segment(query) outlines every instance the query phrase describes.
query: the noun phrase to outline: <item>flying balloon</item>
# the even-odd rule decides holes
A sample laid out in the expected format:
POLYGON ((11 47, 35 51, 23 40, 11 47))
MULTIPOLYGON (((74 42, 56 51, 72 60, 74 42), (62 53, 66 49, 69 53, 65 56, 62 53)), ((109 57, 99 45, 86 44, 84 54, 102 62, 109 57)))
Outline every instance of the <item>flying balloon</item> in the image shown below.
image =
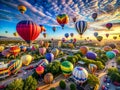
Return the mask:
POLYGON ((75 23, 77 19, 75 16, 73 19, 72 17, 73 22, 75 23))
POLYGON ((19 4, 18 9, 22 14, 24 14, 27 9, 24 5, 20 5, 19 4))
POLYGON ((39 25, 41 29, 41 32, 46 32, 46 30, 44 26, 43 25, 39 25))
POLYGON ((112 27, 112 23, 107 23, 106 26, 106 28, 111 29, 112 27))
POLYGON ((113 39, 116 40, 117 38, 117 36, 113 36, 113 39))
POLYGON ((15 32, 12 34, 17 37, 19 35, 17 34, 19 33, 15 32))
POLYGON ((43 37, 46 38, 47 34, 45 33, 43 33, 43 37))
POLYGON ((94 36, 97 37, 98 36, 98 32, 94 32, 94 36))
POLYGON ((52 29, 55 33, 56 30, 56 27, 52 27, 52 29))
POLYGON ((62 26, 62 29, 65 27, 63 26, 69 22, 69 18, 67 14, 59 14, 56 18, 57 22, 62 26))
POLYGON ((103 37, 101 36, 97 36, 96 38, 100 43, 102 41, 103 37))
POLYGON ((32 41, 36 39, 39 35, 41 31, 41 29, 37 24, 33 22, 28 20, 23 20, 25 21, 21 21, 17 24, 16 28, 17 32, 19 35, 20 36, 28 43, 30 44, 31 42, 32 41))
POLYGON ((69 36, 69 34, 67 33, 65 33, 65 37, 68 38, 69 36))
POLYGON ((74 35, 74 33, 70 33, 70 36, 73 37, 74 35))
POLYGON ((97 13, 93 13, 92 16, 92 17, 95 21, 97 17, 97 13))
POLYGON ((109 36, 108 32, 106 35, 107 39, 109 36))
POLYGON ((85 21, 78 21, 77 23, 76 21, 75 27, 77 31, 81 36, 82 38, 83 33, 86 31, 87 27, 87 22, 85 21))

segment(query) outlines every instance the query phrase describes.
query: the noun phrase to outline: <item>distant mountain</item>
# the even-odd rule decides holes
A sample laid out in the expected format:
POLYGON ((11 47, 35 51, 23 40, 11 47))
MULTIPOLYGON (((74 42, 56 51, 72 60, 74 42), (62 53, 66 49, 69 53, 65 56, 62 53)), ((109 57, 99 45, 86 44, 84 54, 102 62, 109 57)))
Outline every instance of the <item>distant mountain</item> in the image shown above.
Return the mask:
POLYGON ((0 36, 0 38, 9 38, 5 36, 4 36, 0 36))

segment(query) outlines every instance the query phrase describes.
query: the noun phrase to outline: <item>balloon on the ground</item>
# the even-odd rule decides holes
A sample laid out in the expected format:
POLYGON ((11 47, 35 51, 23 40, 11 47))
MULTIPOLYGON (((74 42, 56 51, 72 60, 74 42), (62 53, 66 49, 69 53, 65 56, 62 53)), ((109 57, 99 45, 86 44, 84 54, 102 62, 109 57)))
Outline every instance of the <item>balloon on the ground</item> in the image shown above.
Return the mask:
POLYGON ((3 56, 8 58, 11 54, 9 51, 9 49, 6 49, 2 51, 2 54, 3 56))
POLYGON ((112 51, 108 51, 107 53, 106 51, 106 56, 110 59, 112 59, 116 57, 116 53, 112 51))
POLYGON ((42 56, 43 55, 46 53, 46 48, 44 46, 43 48, 39 48, 39 52, 42 56))
POLYGON ((75 27, 78 33, 82 36, 85 31, 86 31, 87 27, 87 22, 85 21, 79 21, 75 23, 75 27))
POLYGON ((56 48, 54 48, 54 50, 53 48, 51 52, 53 53, 54 57, 57 57, 59 53, 59 50, 56 48))
POLYGON ((30 55, 23 55, 21 58, 21 60, 24 66, 25 64, 26 66, 30 64, 33 59, 34 58, 30 55))
POLYGON ((46 53, 45 58, 46 56, 46 59, 50 62, 54 60, 54 55, 51 53, 46 53))
POLYGON ((74 78, 76 82, 81 84, 87 81, 88 75, 88 73, 86 69, 82 67, 75 67, 72 73, 73 77, 74 78))
POLYGON ((8 65, 8 69, 10 70, 12 74, 16 74, 20 69, 22 66, 22 61, 20 60, 13 60, 9 62, 8 65))
POLYGON ((11 51, 9 52, 15 56, 17 56, 19 54, 20 50, 21 49, 17 46, 13 46, 11 47, 10 47, 9 51, 11 51))
POLYGON ((36 69, 36 73, 40 75, 44 73, 44 67, 39 65, 36 69))
POLYGON ((47 85, 48 84, 52 83, 53 79, 53 77, 52 73, 49 73, 45 74, 44 79, 44 81, 47 85))
POLYGON ((38 65, 42 65, 40 66, 46 67, 48 65, 46 64, 50 64, 49 63, 47 59, 42 59, 36 64, 38 65))
POLYGON ((2 52, 4 50, 4 46, 0 46, 0 52, 2 52))
POLYGON ((97 56, 97 54, 91 51, 89 51, 86 53, 86 57, 89 59, 95 60, 97 56))
POLYGON ((23 15, 27 9, 24 5, 18 5, 18 9, 23 15))
POLYGON ((117 56, 120 52, 118 49, 113 49, 112 51, 116 53, 117 56))
POLYGON ((44 45, 44 41, 40 40, 39 43, 40 46, 42 47, 44 45))
POLYGON ((111 51, 113 49, 109 46, 105 46, 103 47, 104 51, 111 51))
POLYGON ((24 51, 24 53, 27 49, 27 47, 25 46, 20 46, 21 51, 24 51))
POLYGON ((80 52, 84 55, 88 52, 89 48, 86 46, 81 46, 80 48, 80 52))
POLYGON ((63 61, 61 64, 61 69, 63 73, 64 76, 66 77, 71 74, 71 73, 73 69, 73 64, 71 62, 67 61, 63 61))
POLYGON ((89 64, 88 69, 89 67, 90 72, 93 74, 96 72, 97 68, 98 67, 94 64, 89 64))
POLYGON ((112 43, 108 45, 113 49, 115 49, 117 47, 116 44, 112 43))

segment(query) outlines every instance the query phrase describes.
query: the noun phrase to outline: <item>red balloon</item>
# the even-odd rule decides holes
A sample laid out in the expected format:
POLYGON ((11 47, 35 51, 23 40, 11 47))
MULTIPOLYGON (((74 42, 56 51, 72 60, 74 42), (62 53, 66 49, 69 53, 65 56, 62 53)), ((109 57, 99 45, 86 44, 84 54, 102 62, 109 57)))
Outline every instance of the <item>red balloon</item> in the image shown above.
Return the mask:
POLYGON ((110 27, 111 29, 113 25, 112 24, 112 23, 107 23, 106 26, 106 28, 110 29, 110 27))
POLYGON ((108 32, 106 35, 107 39, 109 36, 108 32))
POLYGON ((41 29, 37 24, 33 22, 28 20, 23 20, 25 21, 21 21, 17 24, 16 29, 20 37, 21 36, 27 43, 31 43, 31 41, 35 40, 39 35, 41 33, 41 29))
POLYGON ((43 74, 44 71, 44 67, 42 66, 38 66, 36 69, 37 74, 39 74, 39 75, 43 74))

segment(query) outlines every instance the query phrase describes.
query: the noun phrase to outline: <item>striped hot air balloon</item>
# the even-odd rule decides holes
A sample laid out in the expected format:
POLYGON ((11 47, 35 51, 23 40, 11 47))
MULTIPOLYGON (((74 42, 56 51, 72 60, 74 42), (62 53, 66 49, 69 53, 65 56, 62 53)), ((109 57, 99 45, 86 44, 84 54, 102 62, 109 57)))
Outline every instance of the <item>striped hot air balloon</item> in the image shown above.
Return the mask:
POLYGON ((45 58, 46 56, 46 58, 50 63, 53 59, 54 61, 54 55, 51 53, 46 53, 45 58))
POLYGON ((44 81, 47 85, 48 84, 52 83, 53 79, 53 77, 52 73, 47 73, 44 77, 44 81))
POLYGON ((48 63, 49 63, 47 59, 42 59, 36 64, 38 65, 42 65, 40 66, 46 67, 48 63))
POLYGON ((90 72, 93 74, 96 72, 97 68, 98 67, 94 64, 89 64, 88 69, 89 67, 90 72))
POLYGON ((82 38, 83 33, 86 31, 87 27, 87 22, 85 21, 79 21, 75 23, 75 27, 77 31, 81 36, 82 38))
POLYGON ((51 52, 53 53, 54 57, 57 57, 59 53, 59 50, 56 48, 54 48, 54 50, 53 48, 51 52))

